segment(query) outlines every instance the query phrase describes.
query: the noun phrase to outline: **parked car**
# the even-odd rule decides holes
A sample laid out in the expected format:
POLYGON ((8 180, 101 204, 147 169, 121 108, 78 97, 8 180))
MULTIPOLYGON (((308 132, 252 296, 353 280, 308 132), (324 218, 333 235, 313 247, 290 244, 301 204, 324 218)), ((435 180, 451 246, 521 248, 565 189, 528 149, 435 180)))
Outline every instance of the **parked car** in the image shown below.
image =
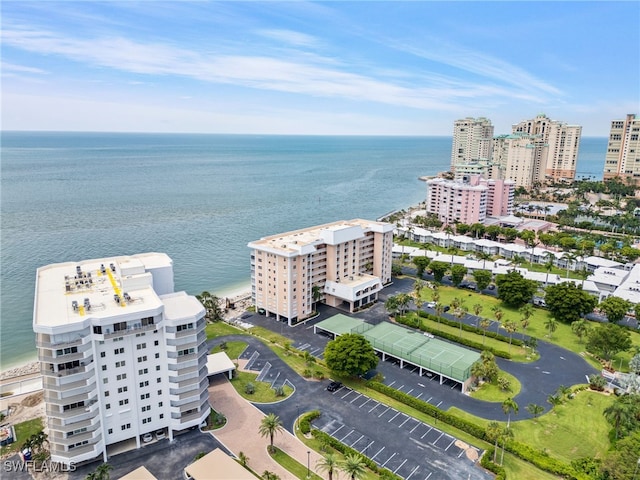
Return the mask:
POLYGON ((142 439, 144 443, 148 443, 152 441, 153 439, 153 437, 151 433, 147 433, 142 436, 142 439))
POLYGON ((426 306, 429 308, 435 308, 436 306, 436 302, 432 301, 431 301, 426 304, 426 306))
POLYGON ((165 438, 166 436, 164 430, 157 430, 155 433, 156 440, 161 440, 165 438))
POLYGON ((448 312, 450 310, 450 306, 446 305, 445 307, 444 305, 443 312, 448 312))
POLYGON ((343 385, 341 382, 333 381, 327 386, 327 390, 330 392, 333 392, 339 390, 343 385))

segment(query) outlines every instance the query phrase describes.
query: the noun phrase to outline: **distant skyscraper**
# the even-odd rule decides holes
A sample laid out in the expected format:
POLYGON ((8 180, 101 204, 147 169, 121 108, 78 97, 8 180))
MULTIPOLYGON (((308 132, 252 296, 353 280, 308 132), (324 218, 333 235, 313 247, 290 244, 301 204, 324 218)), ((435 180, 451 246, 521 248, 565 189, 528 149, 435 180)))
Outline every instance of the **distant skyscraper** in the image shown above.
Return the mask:
POLYGON ((487 162, 491 159, 492 147, 492 143, 494 132, 494 127, 489 119, 482 117, 476 118, 469 117, 455 121, 454 126, 451 160, 451 170, 455 171, 457 165, 469 165, 481 161, 487 162))
POLYGON ((535 155, 537 164, 534 168, 535 172, 533 182, 543 182, 551 180, 574 180, 582 127, 550 119, 545 114, 540 114, 534 119, 522 121, 512 127, 512 134, 523 133, 536 136, 535 143, 536 151, 535 155))
POLYGON ((616 120, 612 121, 605 160, 604 175, 605 180, 616 177, 633 180, 636 184, 640 183, 640 118, 635 114, 628 114, 625 120, 616 120))
POLYGON ((541 140, 540 135, 532 135, 524 133, 515 133, 508 135, 498 135, 494 140, 492 169, 491 178, 498 179, 510 179, 519 187, 530 188, 541 176, 541 157, 543 149, 539 147, 541 140))

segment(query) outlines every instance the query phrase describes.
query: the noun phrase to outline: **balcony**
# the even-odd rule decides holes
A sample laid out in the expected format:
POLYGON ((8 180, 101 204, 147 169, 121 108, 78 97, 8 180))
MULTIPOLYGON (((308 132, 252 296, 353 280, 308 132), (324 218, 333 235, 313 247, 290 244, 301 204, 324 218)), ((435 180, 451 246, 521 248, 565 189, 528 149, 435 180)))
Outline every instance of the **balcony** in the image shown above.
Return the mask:
POLYGON ((49 419, 48 424, 49 429, 52 433, 57 432, 65 433, 83 428, 86 428, 90 430, 94 430, 99 428, 100 422, 100 417, 93 417, 95 418, 86 419, 78 422, 64 423, 60 419, 54 418, 49 419))
POLYGON ((107 340, 135 333, 157 330, 161 326, 157 324, 146 325, 138 324, 133 325, 129 326, 125 329, 114 331, 110 329, 106 329, 103 327, 104 332, 102 335, 96 334, 97 339, 107 340))
POLYGON ((85 365, 82 365, 74 368, 62 370, 57 372, 52 370, 50 364, 45 364, 41 365, 41 373, 45 379, 48 377, 58 378, 59 377, 69 377, 73 375, 79 375, 77 379, 73 379, 76 381, 87 379, 94 374, 94 364, 92 359, 91 362, 85 365))

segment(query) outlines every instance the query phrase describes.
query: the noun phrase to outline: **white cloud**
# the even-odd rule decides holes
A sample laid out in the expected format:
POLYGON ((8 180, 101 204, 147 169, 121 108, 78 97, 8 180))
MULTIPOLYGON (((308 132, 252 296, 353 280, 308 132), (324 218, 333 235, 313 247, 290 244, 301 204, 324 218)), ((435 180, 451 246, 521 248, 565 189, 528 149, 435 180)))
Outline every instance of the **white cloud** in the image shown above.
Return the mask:
POLYGON ((41 69, 28 66, 14 64, 5 62, 0 62, 0 69, 3 74, 11 72, 12 73, 19 73, 36 74, 40 75, 49 73, 41 69))
POLYGON ((266 30, 262 30, 256 31, 259 35, 279 41, 293 46, 310 47, 316 47, 320 45, 318 39, 310 35, 289 30, 275 29, 268 29, 266 30))

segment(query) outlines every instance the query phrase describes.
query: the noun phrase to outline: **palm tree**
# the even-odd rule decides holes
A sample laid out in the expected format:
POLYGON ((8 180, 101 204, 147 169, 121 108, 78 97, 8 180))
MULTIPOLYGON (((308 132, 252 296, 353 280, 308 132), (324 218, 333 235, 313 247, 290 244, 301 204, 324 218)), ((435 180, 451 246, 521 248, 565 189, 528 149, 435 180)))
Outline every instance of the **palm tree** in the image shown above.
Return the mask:
POLYGON ((491 323, 490 319, 484 318, 481 320, 480 321, 480 326, 483 330, 483 346, 484 346, 486 339, 486 332, 489 327, 491 323))
POLYGON ((584 267, 583 268, 576 271, 576 272, 578 275, 582 280, 582 286, 584 289, 584 285, 586 280, 591 274, 587 269, 588 268, 584 267))
POLYGON ((474 315, 477 317, 476 322, 476 327, 478 326, 479 316, 483 309, 483 305, 482 305, 478 303, 474 304, 472 308, 473 308, 474 315))
POLYGON ((557 329, 558 323, 554 318, 550 318, 543 324, 548 328, 549 332, 549 338, 552 338, 552 333, 557 329))
POLYGON ((244 467, 245 467, 248 465, 249 459, 244 452, 240 451, 238 455, 238 460, 240 464, 244 467))
POLYGON ((615 431, 616 439, 618 439, 621 429, 633 424, 636 416, 636 409, 634 404, 634 400, 630 394, 619 398, 602 412, 609 423, 613 424, 615 431))
POLYGON ((506 428, 502 430, 501 434, 502 442, 502 448, 500 465, 502 465, 503 464, 505 445, 508 438, 513 438, 514 435, 512 430, 507 426, 506 428))
POLYGON ((438 323, 440 326, 440 320, 441 316, 443 313, 444 309, 444 305, 438 302, 439 303, 436 303, 434 310, 435 308, 436 315, 438 319, 438 323))
POLYGON ((497 332, 501 325, 500 323, 502 318, 504 314, 503 310, 498 306, 497 305, 491 308, 498 324, 497 330, 497 332))
POLYGON ((316 470, 326 471, 328 475, 328 480, 332 480, 334 472, 338 470, 340 463, 336 454, 328 453, 316 462, 316 470))
POLYGON ((366 470, 366 465, 362 456, 355 454, 349 454, 345 456, 344 460, 341 465, 341 468, 346 474, 350 476, 351 480, 357 480, 364 477, 366 470))
POLYGON ((495 463, 497 458, 498 440, 500 436, 502 429, 501 425, 496 421, 491 421, 487 426, 485 431, 488 441, 495 441, 494 448, 494 453, 493 462, 495 463))
POLYGON ((207 291, 203 291, 200 295, 196 295, 197 300, 198 299, 205 309, 205 318, 211 322, 219 320, 223 317, 222 312, 220 305, 220 301, 218 297, 214 295, 207 291))
POLYGON ((508 416, 508 420, 507 427, 508 429, 510 426, 510 421, 511 411, 515 414, 517 414, 519 410, 519 407, 517 403, 510 397, 509 397, 502 402, 502 409, 504 413, 508 416))
POLYGON ((526 333, 526 329, 530 324, 530 319, 534 312, 534 310, 531 304, 527 303, 522 307, 518 310, 521 315, 521 323, 523 330, 523 334, 526 333))
POLYGON ((489 254, 483 251, 479 251, 481 252, 477 252, 476 255, 479 259, 483 260, 483 270, 486 270, 486 261, 492 258, 493 257, 489 254))
POLYGON ((259 434, 263 437, 269 437, 270 441, 269 450, 272 451, 274 450, 273 443, 274 439, 274 435, 283 431, 284 430, 280 418, 273 413, 270 413, 264 417, 261 421, 259 428, 259 434))
POLYGON ((396 296, 398 300, 398 306, 401 315, 404 315, 411 301, 411 296, 405 293, 401 293, 396 296))
POLYGON ((263 473, 261 478, 264 480, 280 480, 280 477, 276 474, 267 470, 266 469, 263 473))
POLYGON ((549 284, 548 280, 549 274, 553 269, 554 265, 554 261, 555 257, 552 252, 548 252, 544 254, 545 261, 544 266, 547 272, 546 277, 545 284, 547 285, 549 284))
POLYGON ((312 288, 312 297, 314 301, 313 311, 317 310, 316 309, 316 305, 317 303, 322 297, 323 292, 320 286, 316 285, 315 284, 312 288))
POLYGON ((552 405, 552 409, 559 405, 563 403, 561 395, 553 394, 547 396, 547 402, 552 405))
POLYGON ((571 327, 573 333, 577 335, 579 338, 580 343, 582 343, 583 339, 588 332, 589 328, 589 324, 587 320, 583 318, 579 319, 579 320, 572 322, 571 327))
POLYGON ((564 253, 563 258, 566 262, 566 278, 568 278, 569 274, 569 268, 572 262, 576 263, 575 262, 576 258, 577 260, 577 255, 573 254, 575 253, 567 252, 569 253, 564 253))
POLYGON ((503 327, 509 334, 510 341, 509 342, 509 354, 510 352, 512 341, 512 337, 513 333, 515 333, 517 329, 517 325, 514 321, 510 320, 509 320, 504 323, 503 327))
POLYGON ((467 314, 468 310, 468 308, 462 304, 462 301, 460 305, 455 311, 455 315, 458 319, 460 326, 460 337, 462 337, 462 327, 463 321, 462 321, 467 314))
POLYGON ((96 476, 96 480, 109 480, 110 478, 110 474, 109 472, 114 468, 109 464, 107 463, 103 463, 96 468, 95 472, 96 476))
POLYGON ((532 403, 530 403, 525 407, 528 412, 536 419, 540 414, 544 412, 544 408, 543 406, 532 403))

